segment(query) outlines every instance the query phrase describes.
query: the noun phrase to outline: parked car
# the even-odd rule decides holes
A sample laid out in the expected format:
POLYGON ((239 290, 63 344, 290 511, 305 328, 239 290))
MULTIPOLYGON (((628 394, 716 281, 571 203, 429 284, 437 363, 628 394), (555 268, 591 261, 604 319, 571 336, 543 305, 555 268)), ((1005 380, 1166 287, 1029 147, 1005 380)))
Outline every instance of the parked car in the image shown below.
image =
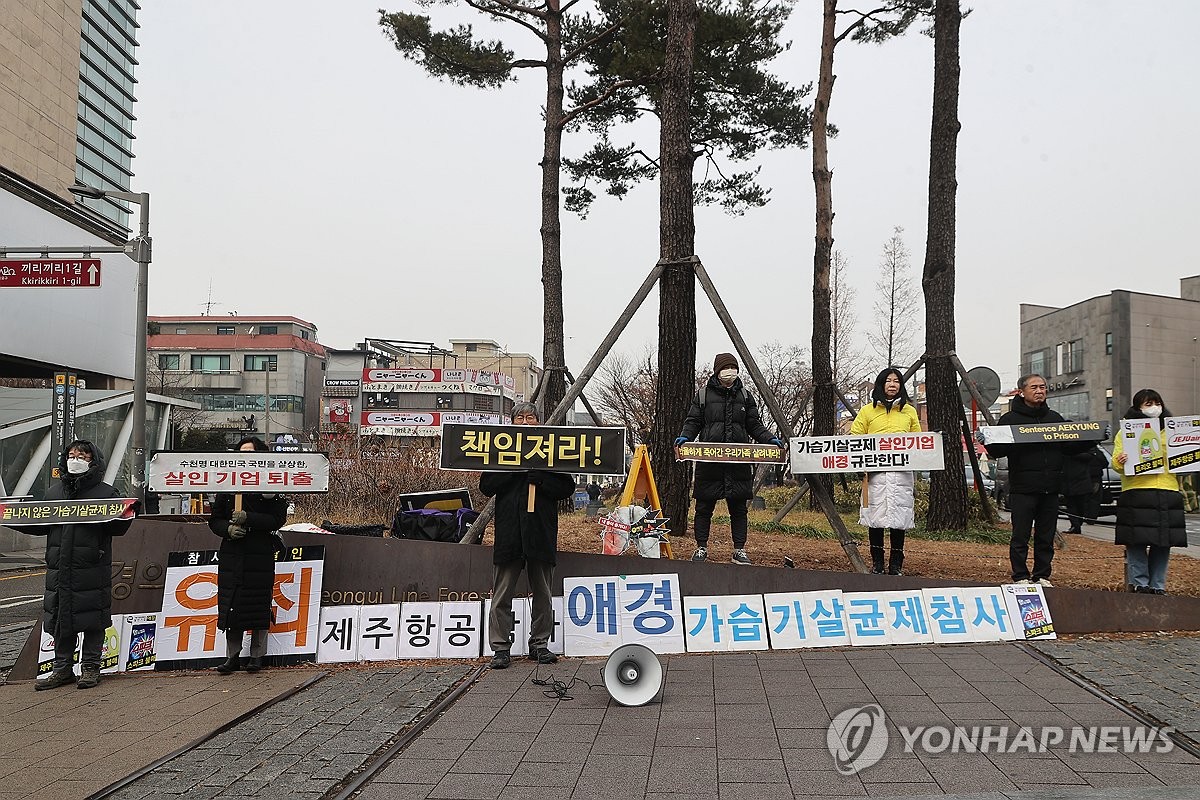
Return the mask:
MULTIPOLYGON (((1099 446, 1109 464, 1105 468, 1101 481, 1100 516, 1114 516, 1116 512, 1116 503, 1121 490, 1121 474, 1111 468, 1111 462, 1113 446, 1111 442, 1103 442, 1099 446)), ((1002 510, 1008 510, 1008 465, 1006 456, 990 462, 994 467, 992 496, 1002 510)))
MULTIPOLYGON (((995 486, 995 482, 989 475, 987 469, 983 469, 981 476, 984 492, 989 496, 994 496, 995 486)), ((964 467, 966 481, 969 492, 975 491, 974 473, 971 466, 968 462, 964 467)))

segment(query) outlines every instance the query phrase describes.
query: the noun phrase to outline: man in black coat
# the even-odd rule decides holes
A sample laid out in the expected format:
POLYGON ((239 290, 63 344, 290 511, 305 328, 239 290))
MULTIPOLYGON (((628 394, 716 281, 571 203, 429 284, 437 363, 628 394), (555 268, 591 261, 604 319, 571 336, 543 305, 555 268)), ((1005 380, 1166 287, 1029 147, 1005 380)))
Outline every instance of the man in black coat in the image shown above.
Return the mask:
MULTIPOLYGON (((54 638, 55 654, 51 676, 34 683, 37 690, 53 689, 75 681, 72 662, 78 634, 83 633, 80 677, 76 685, 82 689, 95 687, 100 682, 100 662, 106 630, 111 624, 112 537, 124 535, 133 520, 114 520, 100 523, 77 523, 48 526, 11 527, 28 535, 47 535, 43 629, 54 638)), ((48 490, 44 500, 99 500, 122 496, 113 487, 103 481, 107 463, 99 447, 86 440, 75 440, 60 455, 60 481, 48 490)))
MULTIPOLYGON (((681 433, 675 442, 677 447, 700 435, 698 441, 735 443, 748 443, 752 440, 782 447, 782 442, 763 425, 755 400, 745 389, 738 375, 738 362, 732 354, 722 353, 715 356, 713 372, 705 386, 693 398, 681 433)), ((711 521, 717 500, 724 498, 730 515, 733 546, 732 562, 747 565, 751 563, 745 551, 748 534, 747 503, 753 495, 753 467, 749 464, 725 464, 713 462, 698 462, 695 469, 695 507, 694 530, 697 546, 692 561, 706 561, 711 521)))
MULTIPOLYGON (((575 493, 575 482, 569 474, 531 470, 508 472, 483 472, 480 482, 481 493, 496 498, 494 525, 494 579, 489 623, 491 644, 494 654, 490 667, 497 669, 507 668, 511 662, 510 652, 514 623, 512 600, 522 569, 526 572, 533 597, 529 657, 543 664, 555 663, 558 658, 547 648, 554 626, 551 599, 551 586, 557 551, 558 503, 575 493), (528 510, 530 489, 535 493, 533 511, 528 510)), ((536 407, 529 403, 517 403, 511 411, 511 422, 517 425, 539 425, 536 407)))
MULTIPOLYGON (((1010 544, 1010 560, 1013 583, 1038 583, 1044 586, 1053 586, 1050 582, 1058 513, 1058 501, 1065 457, 1092 447, 1092 442, 1072 442, 994 443, 985 445, 990 458, 1007 457, 1012 533, 1010 544), (1027 564, 1031 531, 1034 539, 1034 560, 1032 574, 1027 564)), ((1065 419, 1046 405, 1047 381, 1039 373, 1021 376, 1018 382, 1018 396, 1013 398, 1009 411, 1000 417, 997 425, 1008 426, 1060 423, 1065 419)))

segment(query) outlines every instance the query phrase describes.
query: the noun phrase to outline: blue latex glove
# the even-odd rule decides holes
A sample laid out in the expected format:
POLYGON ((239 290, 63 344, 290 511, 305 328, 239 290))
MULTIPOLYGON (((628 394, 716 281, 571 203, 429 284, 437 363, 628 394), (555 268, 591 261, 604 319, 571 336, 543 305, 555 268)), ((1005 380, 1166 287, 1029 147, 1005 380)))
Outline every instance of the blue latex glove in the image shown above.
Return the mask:
POLYGON ((784 444, 780 438, 776 437, 770 440, 770 443, 778 447, 783 448, 784 444))
POLYGON ((677 447, 683 445, 689 441, 687 437, 680 436, 675 440, 674 445, 677 447))

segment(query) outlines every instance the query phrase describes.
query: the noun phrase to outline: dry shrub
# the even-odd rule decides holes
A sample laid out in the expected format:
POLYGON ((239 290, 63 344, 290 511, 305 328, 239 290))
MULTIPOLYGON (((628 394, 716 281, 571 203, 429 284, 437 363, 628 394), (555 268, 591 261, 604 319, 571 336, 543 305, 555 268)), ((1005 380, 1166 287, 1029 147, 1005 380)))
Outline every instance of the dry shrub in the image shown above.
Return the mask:
POLYGON ((329 492, 325 494, 300 495, 296 497, 296 521, 306 521, 318 524, 327 520, 341 525, 380 524, 390 526, 398 505, 398 496, 402 494, 465 487, 470 491, 474 508, 480 506, 479 473, 439 470, 439 453, 436 448, 420 447, 386 448, 353 442, 340 451, 330 453, 331 471, 329 492))

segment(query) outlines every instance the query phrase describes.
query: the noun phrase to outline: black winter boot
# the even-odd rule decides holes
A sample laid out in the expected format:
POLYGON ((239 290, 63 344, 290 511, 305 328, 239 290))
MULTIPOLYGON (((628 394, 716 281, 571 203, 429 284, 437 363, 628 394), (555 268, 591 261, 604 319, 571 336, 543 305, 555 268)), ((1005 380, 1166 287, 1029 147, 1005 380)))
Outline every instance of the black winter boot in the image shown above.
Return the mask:
POLYGON ((902 575, 901 570, 904 558, 904 554, 902 549, 892 548, 890 552, 890 556, 888 570, 888 575, 902 575))
POLYGON ((872 574, 880 574, 884 573, 884 550, 883 546, 884 538, 884 533, 882 528, 868 528, 868 535, 872 560, 872 574))
POLYGON ((241 669, 240 655, 235 654, 228 657, 225 662, 215 667, 215 670, 222 675, 228 675, 241 669))
POLYGON ((883 574, 885 570, 884 565, 884 551, 882 546, 876 547, 871 545, 870 550, 872 561, 872 574, 883 574))

